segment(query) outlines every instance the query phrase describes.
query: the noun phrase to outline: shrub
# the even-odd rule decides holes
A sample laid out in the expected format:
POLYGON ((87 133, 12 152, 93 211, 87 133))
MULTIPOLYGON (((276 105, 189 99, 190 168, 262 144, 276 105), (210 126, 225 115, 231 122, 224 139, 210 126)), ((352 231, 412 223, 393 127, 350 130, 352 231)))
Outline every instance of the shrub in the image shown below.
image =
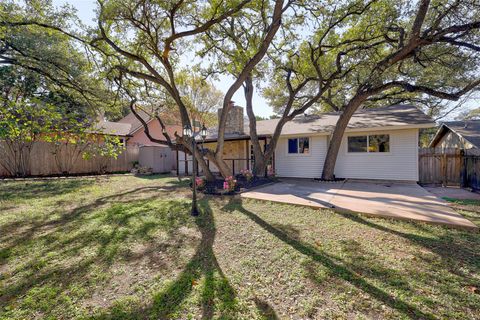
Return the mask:
POLYGON ((241 173, 243 177, 248 181, 246 182, 250 182, 253 178, 253 174, 250 170, 246 169, 242 169, 244 170, 241 170, 241 173))
POLYGON ((230 176, 226 178, 223 185, 224 190, 228 191, 229 192, 233 192, 235 189, 237 182, 234 178, 233 176, 230 176))
POLYGON ((203 189, 205 187, 206 183, 205 179, 202 177, 196 177, 195 179, 195 183, 198 189, 203 189))

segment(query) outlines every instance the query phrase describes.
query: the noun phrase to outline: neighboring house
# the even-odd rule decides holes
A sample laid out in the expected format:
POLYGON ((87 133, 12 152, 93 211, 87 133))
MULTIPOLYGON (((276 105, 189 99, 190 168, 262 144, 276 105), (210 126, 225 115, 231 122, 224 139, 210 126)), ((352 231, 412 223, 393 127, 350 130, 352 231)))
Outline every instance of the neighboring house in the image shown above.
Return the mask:
MULTIPOLYGON (((387 107, 357 111, 350 121, 342 141, 335 168, 336 178, 377 179, 419 181, 418 161, 419 129, 435 127, 434 121, 412 105, 395 105, 387 107)), ((321 176, 330 138, 340 113, 326 113, 320 115, 300 116, 289 122, 284 126, 275 151, 272 165, 277 176, 282 177, 317 178, 321 176)), ((224 156, 229 166, 237 173, 242 169, 252 167, 253 158, 248 127, 244 125, 243 108, 233 105, 227 121, 224 156)), ((263 145, 268 144, 279 119, 271 120, 257 121, 257 131, 263 145)), ((217 139, 216 134, 210 134, 205 141, 205 147, 214 148, 217 139)), ((184 164, 178 163, 179 173, 184 172, 184 164)))
POLYGON ((101 120, 95 124, 92 132, 103 135, 115 136, 119 137, 121 143, 125 145, 127 140, 131 137, 130 133, 131 127, 129 124, 101 120))
MULTIPOLYGON (((152 168, 154 172, 169 172, 176 169, 177 162, 176 153, 170 149, 167 145, 151 142, 145 133, 143 124, 137 119, 132 112, 117 122, 105 121, 99 121, 95 126, 95 132, 107 135, 114 135, 119 137, 120 141, 128 147, 139 147, 139 153, 138 161, 141 166, 152 168)), ((139 110, 139 115, 144 119, 147 124, 150 133, 154 138, 165 141, 166 139, 162 132, 159 122, 152 118, 145 112, 139 110)), ((174 132, 182 133, 181 126, 169 124, 165 127, 172 140, 175 140, 174 132)), ((171 123, 173 119, 166 119, 166 123, 171 123)))
MULTIPOLYGON (((129 114, 117 122, 120 125, 130 125, 129 134, 130 137, 127 140, 127 145, 150 146, 165 146, 150 141, 146 135, 142 124, 136 117, 133 113, 129 113, 129 114)), ((138 111, 138 113, 147 124, 151 136, 157 139, 161 140, 166 141, 166 140, 162 132, 162 129, 159 123, 156 119, 151 117, 146 113, 142 111, 138 111)), ((167 132, 173 141, 175 140, 174 132, 182 133, 182 129, 181 125, 165 124, 167 132)), ((172 121, 172 119, 164 119, 167 123, 172 121)))
POLYGON ((468 120, 464 121, 459 121, 443 122, 429 145, 430 148, 439 148, 444 149, 449 148, 472 149, 478 149, 480 146, 480 120, 468 120))

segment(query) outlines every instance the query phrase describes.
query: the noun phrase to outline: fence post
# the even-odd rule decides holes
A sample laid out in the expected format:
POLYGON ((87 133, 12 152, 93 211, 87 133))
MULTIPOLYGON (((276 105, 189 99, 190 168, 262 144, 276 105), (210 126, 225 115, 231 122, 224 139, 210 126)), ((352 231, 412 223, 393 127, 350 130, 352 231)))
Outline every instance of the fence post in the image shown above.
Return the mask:
POLYGON ((447 187, 448 181, 447 174, 448 176, 448 162, 447 153, 443 153, 442 157, 443 159, 443 165, 442 170, 443 168, 442 177, 442 183, 443 187, 447 187))
POLYGON ((460 161, 461 165, 460 176, 460 186, 461 188, 465 188, 467 184, 466 182, 467 174, 467 169, 466 167, 467 163, 464 150, 462 150, 464 149, 460 150, 460 161))

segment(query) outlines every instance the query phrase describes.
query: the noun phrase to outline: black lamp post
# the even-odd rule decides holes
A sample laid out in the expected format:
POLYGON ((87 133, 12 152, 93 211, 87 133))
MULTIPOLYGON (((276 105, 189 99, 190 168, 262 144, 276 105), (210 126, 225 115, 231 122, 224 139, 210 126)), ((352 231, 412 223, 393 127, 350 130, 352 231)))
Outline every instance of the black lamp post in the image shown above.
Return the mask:
POLYGON ((192 203, 191 216, 198 216, 199 214, 197 205, 196 186, 196 174, 197 176, 196 167, 195 149, 196 147, 196 137, 201 135, 202 140, 202 144, 205 139, 207 135, 207 130, 204 124, 199 132, 195 132, 194 129, 192 130, 191 126, 188 124, 183 127, 183 136, 191 138, 192 142, 192 189, 193 187, 192 203))

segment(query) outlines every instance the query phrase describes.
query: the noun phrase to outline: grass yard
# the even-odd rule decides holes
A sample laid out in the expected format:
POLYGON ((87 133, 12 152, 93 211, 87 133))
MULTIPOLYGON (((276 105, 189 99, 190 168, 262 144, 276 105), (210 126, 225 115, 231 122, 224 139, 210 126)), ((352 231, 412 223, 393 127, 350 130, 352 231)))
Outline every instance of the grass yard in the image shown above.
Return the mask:
MULTIPOLYGON (((480 319, 480 234, 441 227, 339 214, 330 211, 232 198, 203 198, 200 203, 202 214, 198 219, 189 216, 190 203, 187 182, 164 176, 141 178, 126 176, 66 179, 32 182, 0 182, 0 319, 211 319, 437 319, 480 319)), ((479 223, 478 204, 458 204, 460 211, 479 223)))

